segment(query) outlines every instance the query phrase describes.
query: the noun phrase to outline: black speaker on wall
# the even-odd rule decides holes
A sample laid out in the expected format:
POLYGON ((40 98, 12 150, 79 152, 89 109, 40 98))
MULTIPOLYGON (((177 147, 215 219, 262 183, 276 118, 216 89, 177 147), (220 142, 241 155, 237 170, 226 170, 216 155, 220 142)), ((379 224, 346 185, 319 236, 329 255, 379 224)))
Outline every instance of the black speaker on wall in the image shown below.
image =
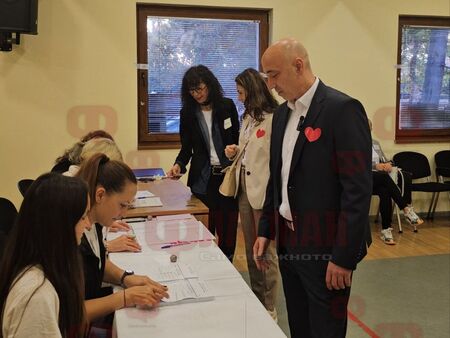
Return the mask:
POLYGON ((0 0, 0 51, 12 51, 12 44, 20 44, 20 34, 37 34, 38 0, 0 0))
POLYGON ((0 32, 13 32, 23 34, 37 34, 37 24, 38 4, 38 0, 0 0, 0 32))

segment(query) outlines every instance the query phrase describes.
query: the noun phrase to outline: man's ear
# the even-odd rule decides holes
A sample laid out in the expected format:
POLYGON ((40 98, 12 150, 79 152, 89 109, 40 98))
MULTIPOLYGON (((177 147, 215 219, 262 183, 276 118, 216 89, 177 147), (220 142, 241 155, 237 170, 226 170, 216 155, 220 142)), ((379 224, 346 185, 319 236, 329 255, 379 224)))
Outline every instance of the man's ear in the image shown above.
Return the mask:
POLYGON ((300 57, 296 57, 294 62, 294 66, 297 73, 300 74, 303 72, 304 68, 304 61, 300 57))
POLYGON ((104 199, 106 195, 106 191, 102 186, 98 186, 96 189, 95 195, 96 203, 97 204, 101 203, 104 199))

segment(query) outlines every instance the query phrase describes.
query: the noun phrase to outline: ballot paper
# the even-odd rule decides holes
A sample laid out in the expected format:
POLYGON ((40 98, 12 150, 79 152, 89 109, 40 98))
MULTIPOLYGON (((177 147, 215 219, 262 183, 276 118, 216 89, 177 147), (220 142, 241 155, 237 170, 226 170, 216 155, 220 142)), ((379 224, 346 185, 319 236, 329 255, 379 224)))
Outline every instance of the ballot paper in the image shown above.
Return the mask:
POLYGON ((197 278, 193 279, 188 279, 172 281, 165 283, 168 287, 169 298, 163 298, 160 304, 160 306, 176 304, 188 302, 194 302, 209 301, 214 299, 214 297, 211 293, 206 282, 200 279, 197 278))

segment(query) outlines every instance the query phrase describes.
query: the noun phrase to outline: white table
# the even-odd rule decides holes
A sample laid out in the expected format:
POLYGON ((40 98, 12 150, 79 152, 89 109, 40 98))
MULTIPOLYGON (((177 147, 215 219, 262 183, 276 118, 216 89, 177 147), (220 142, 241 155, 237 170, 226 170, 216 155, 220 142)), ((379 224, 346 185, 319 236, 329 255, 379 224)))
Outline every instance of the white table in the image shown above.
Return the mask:
POLYGON ((178 337, 213 338, 229 337, 238 338, 271 338, 286 337, 250 289, 239 273, 223 254, 213 241, 204 242, 161 249, 161 244, 154 244, 154 231, 149 223, 142 222, 133 224, 137 239, 143 248, 141 253, 111 253, 109 258, 121 268, 132 269, 138 274, 144 274, 152 277, 155 264, 167 264, 170 260, 170 255, 175 253, 178 257, 178 262, 186 263, 193 267, 201 278, 206 281, 215 298, 211 301, 171 305, 148 310, 129 308, 118 310, 115 314, 114 336, 121 338, 128 337, 145 337, 174 338, 178 337))

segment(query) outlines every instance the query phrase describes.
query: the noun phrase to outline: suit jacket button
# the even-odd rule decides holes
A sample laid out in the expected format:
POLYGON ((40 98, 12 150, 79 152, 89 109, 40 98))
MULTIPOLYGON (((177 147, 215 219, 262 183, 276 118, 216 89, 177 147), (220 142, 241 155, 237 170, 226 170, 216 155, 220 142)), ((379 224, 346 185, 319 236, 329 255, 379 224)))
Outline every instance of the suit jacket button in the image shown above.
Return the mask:
POLYGON ((246 174, 249 175, 250 175, 250 171, 247 171, 246 174))
POLYGON ((293 190, 295 188, 292 186, 288 186, 288 190, 293 190))

